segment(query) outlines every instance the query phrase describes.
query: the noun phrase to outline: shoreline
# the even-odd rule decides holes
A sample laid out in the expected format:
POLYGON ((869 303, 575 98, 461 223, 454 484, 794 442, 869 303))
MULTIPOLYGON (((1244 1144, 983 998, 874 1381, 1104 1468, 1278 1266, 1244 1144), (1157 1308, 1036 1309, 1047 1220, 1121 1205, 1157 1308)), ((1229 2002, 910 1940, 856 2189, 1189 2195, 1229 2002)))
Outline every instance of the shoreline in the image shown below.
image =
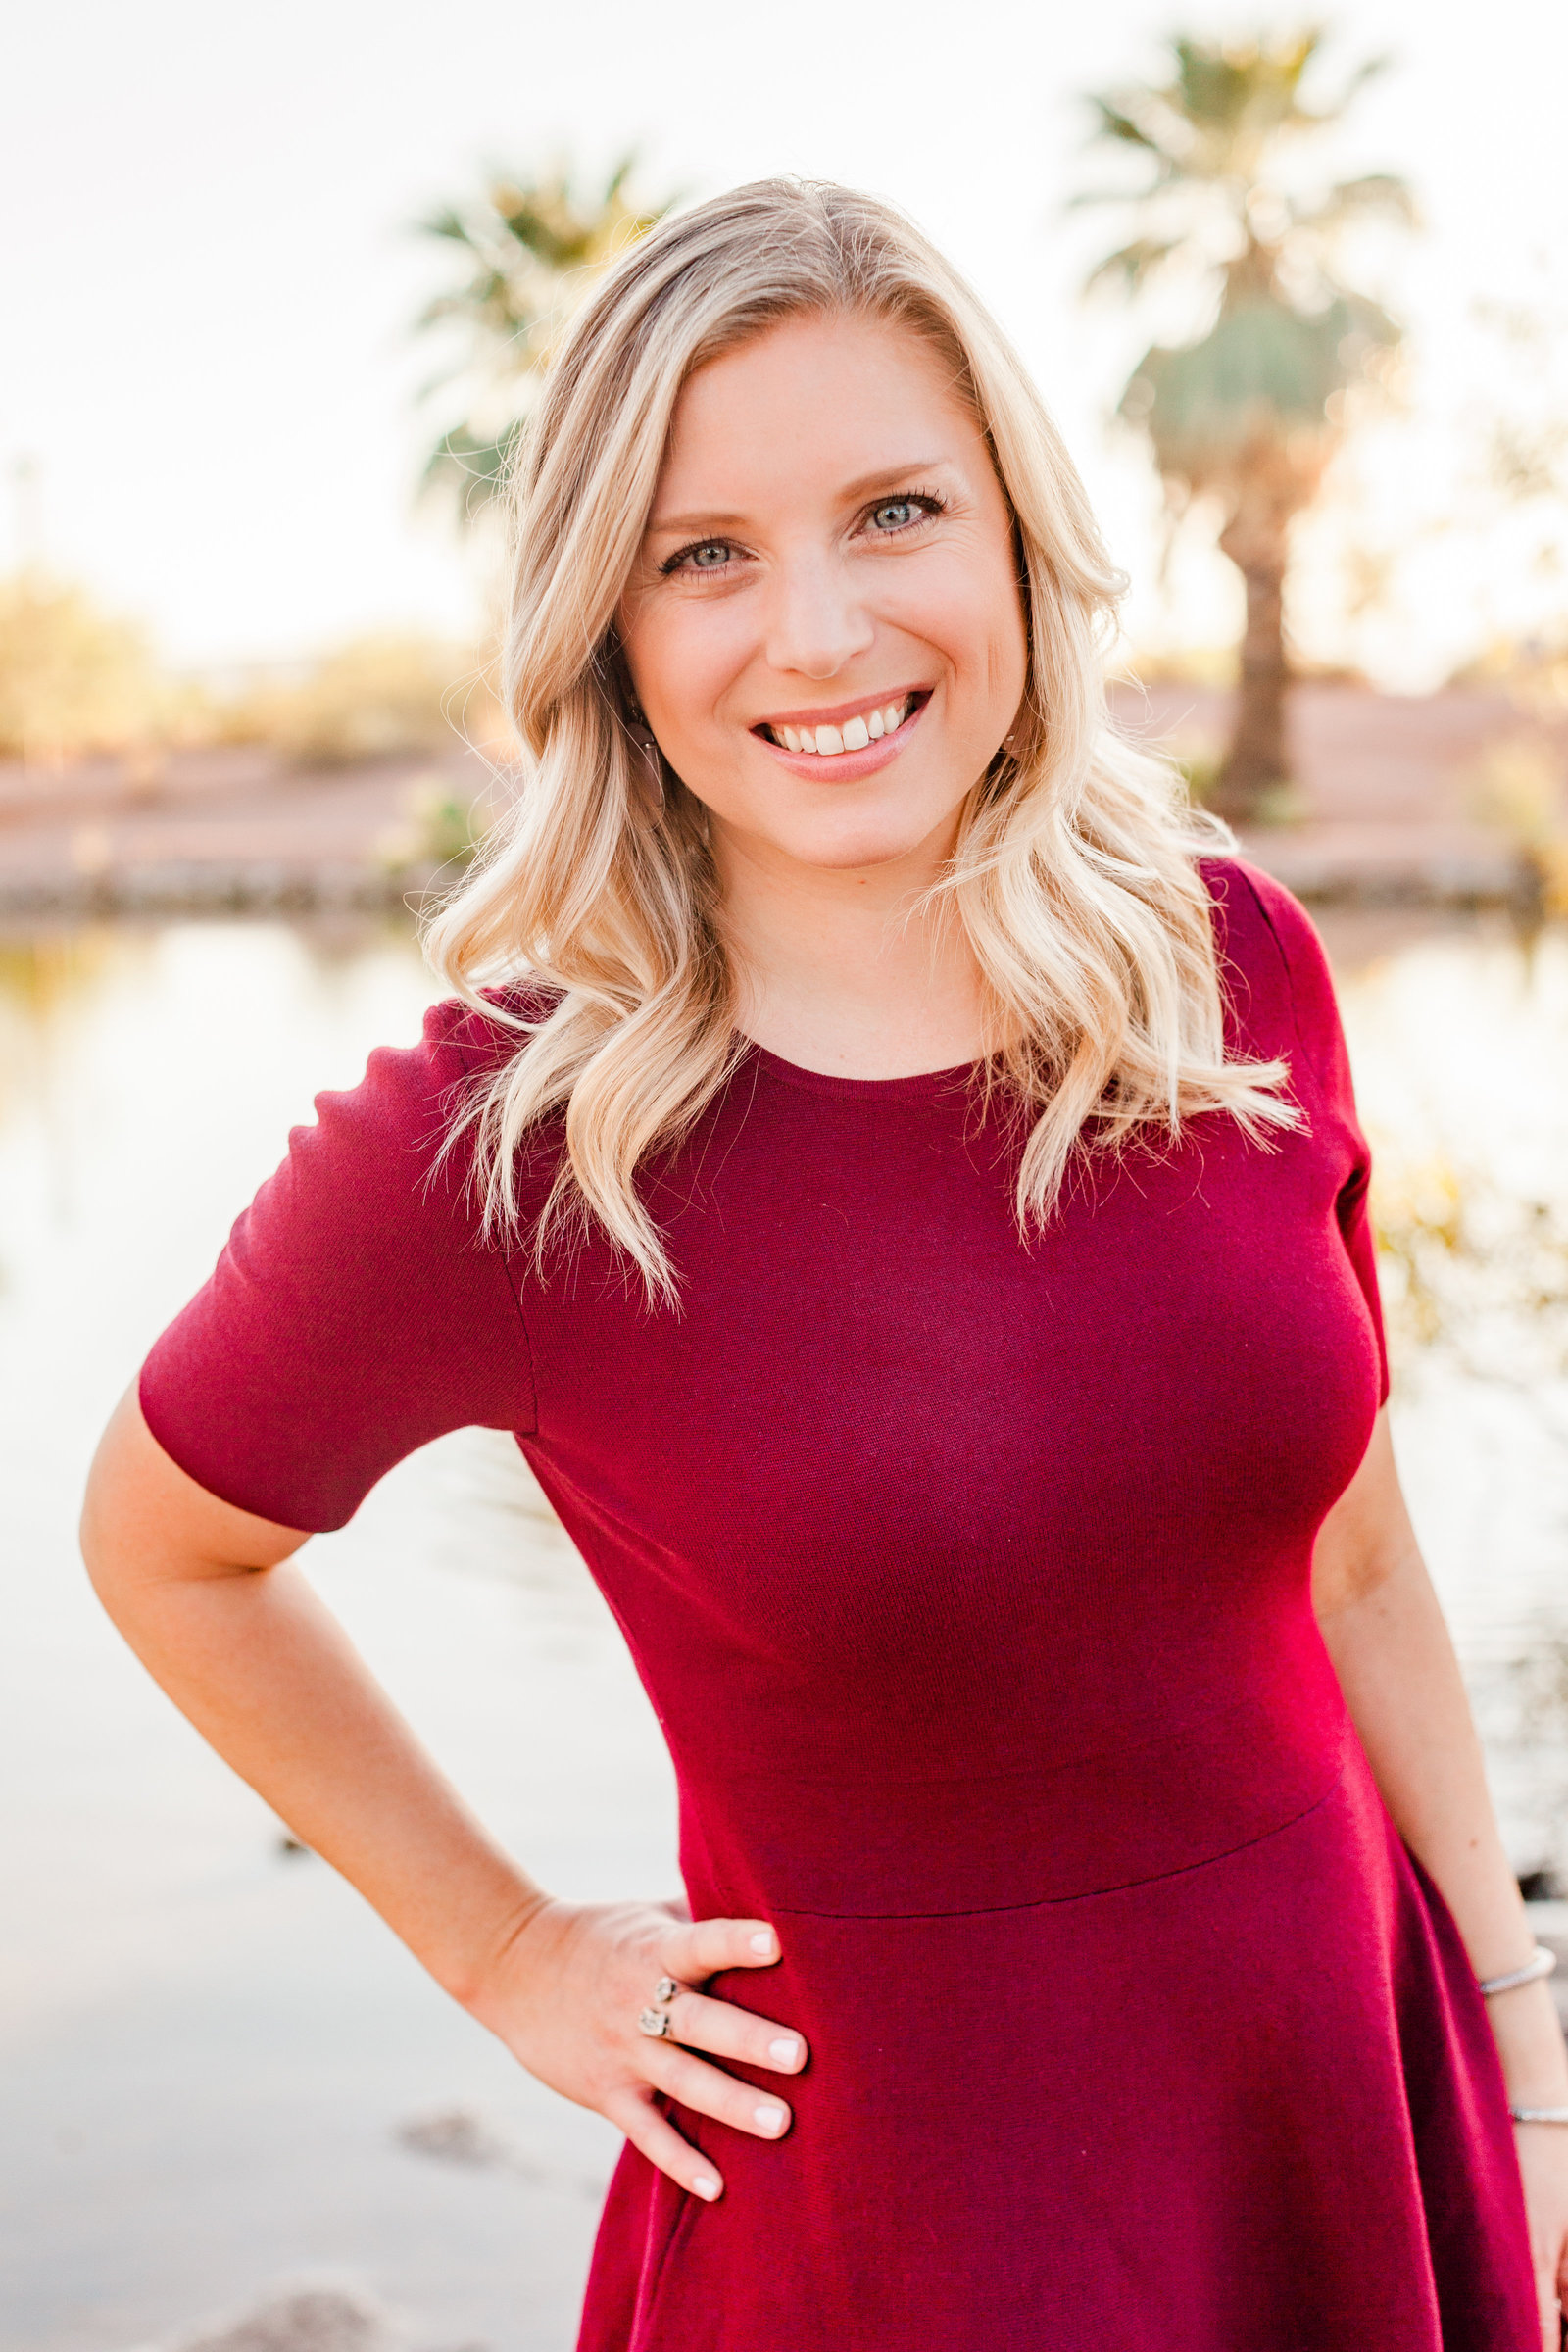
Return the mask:
MULTIPOLYGON (((323 769, 296 769, 266 745, 172 748, 157 754, 81 760, 53 771, 0 761, 0 922, 81 921, 133 916, 358 914, 411 918, 423 895, 461 869, 428 834, 432 801, 466 816, 504 795, 505 777, 481 753, 455 740, 446 748, 323 769)), ((1284 821, 1239 829, 1243 853, 1310 904, 1365 908, 1505 909, 1530 922, 1545 910, 1545 861, 1560 859, 1568 774, 1568 711, 1533 712, 1500 691, 1453 687, 1426 697, 1396 697, 1345 682, 1307 680, 1293 687, 1289 704, 1294 776, 1284 821), (1498 762, 1528 767, 1543 808, 1510 825, 1486 819, 1499 804, 1498 762)), ((1224 691, 1167 681, 1112 688, 1112 712, 1134 738, 1200 768, 1209 766, 1227 732, 1234 697, 1224 691)))

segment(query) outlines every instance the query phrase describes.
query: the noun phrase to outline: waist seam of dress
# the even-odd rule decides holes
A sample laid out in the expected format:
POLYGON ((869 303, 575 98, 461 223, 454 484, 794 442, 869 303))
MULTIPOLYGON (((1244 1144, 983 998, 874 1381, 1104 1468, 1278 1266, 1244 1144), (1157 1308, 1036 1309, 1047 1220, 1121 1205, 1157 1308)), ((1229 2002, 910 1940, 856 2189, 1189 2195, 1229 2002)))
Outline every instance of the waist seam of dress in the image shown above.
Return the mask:
POLYGON ((861 1921, 912 1921, 986 1917, 1053 1908, 1090 1901, 1137 1887, 1194 1875, 1260 1845, 1299 1826, 1332 1798, 1345 1778, 1343 1761, 1328 1786, 1306 1806, 1271 1828, 1197 1861, 1168 1870, 1143 1874, 1070 1895, 1041 1897, 1022 1903, 899 1911, 833 1911, 771 1903, 768 1912, 773 1918, 835 1919, 861 1921))

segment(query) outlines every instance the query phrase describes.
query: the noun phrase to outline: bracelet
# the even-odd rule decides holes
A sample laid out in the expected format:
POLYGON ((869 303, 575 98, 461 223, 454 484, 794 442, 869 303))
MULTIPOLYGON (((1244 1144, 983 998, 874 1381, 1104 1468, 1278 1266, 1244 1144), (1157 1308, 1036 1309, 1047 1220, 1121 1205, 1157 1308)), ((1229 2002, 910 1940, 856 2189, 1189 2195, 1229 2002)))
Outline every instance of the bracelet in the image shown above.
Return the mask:
POLYGON ((1517 2123, 1522 2123, 1568 2126, 1568 2107, 1546 2107, 1541 2108, 1510 2105, 1509 2112, 1511 2119, 1517 2123))
POLYGON ((1556 1953, 1537 1943, 1529 1961, 1518 1969, 1485 1980, 1478 1981, 1480 1991, 1484 1998, 1489 1998, 1545 1978, 1553 1972, 1557 1965, 1556 1953))

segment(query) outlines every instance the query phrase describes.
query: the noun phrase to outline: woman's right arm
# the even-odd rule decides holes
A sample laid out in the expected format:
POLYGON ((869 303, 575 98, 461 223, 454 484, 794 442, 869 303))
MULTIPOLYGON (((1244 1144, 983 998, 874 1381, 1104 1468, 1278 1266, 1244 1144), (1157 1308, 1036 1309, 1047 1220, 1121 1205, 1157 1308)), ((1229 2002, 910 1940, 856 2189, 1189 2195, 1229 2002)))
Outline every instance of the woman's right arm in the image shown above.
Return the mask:
POLYGON ((489 1836, 429 1757, 291 1558, 308 1537, 226 1504, 186 1476, 150 1435, 133 1391, 113 1415, 92 1467, 82 1524, 83 1552, 98 1595, 142 1663, 207 1740, 309 1845, 356 1886, 441 1984, 552 2088, 605 2115, 659 2167, 701 2196, 720 2193, 715 2166, 677 2134, 653 2101, 656 2091, 757 2136, 778 2137, 790 2122, 788 2108, 692 2054, 692 2047, 783 2073, 798 2072, 807 2055, 798 2034, 692 1990, 671 2004, 680 2043, 640 2035, 635 2021, 661 1975, 692 1986, 723 1968, 767 1966, 779 1956, 772 1931, 760 1921, 686 1922, 662 1905, 576 1906, 550 1899, 489 1836))

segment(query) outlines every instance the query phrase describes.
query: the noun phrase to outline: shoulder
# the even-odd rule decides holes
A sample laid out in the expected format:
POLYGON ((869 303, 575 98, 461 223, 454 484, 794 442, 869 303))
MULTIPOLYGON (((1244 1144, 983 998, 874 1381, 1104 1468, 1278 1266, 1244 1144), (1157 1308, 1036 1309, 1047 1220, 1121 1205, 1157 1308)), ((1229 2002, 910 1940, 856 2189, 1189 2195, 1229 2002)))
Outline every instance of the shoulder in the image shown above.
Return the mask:
POLYGON ((154 1346, 140 1376, 141 1404, 157 1443, 207 1491, 281 1525, 314 1530, 341 1525, 387 1467, 433 1436, 471 1423, 523 1432, 534 1426, 531 1368, 520 1298, 504 1253, 481 1240, 468 1154, 447 1148, 467 1083, 497 1054, 512 1051, 515 1027, 465 1004, 432 1006, 416 1045, 375 1050, 358 1086, 318 1096, 315 1122, 292 1132, 286 1156, 237 1220, 210 1279, 154 1346))
POLYGON ((1240 858, 1216 857, 1199 859, 1199 871, 1211 901, 1221 982, 1232 1016, 1255 1050, 1273 1055, 1298 1043, 1315 1061, 1320 1046, 1337 1036, 1339 1023, 1332 972, 1322 941, 1305 908, 1281 882, 1240 858))
POLYGON ((374 1153, 389 1179, 418 1170, 421 1178, 446 1157, 444 1148, 473 1098, 510 1063, 550 1010, 553 1000, 537 989, 485 990, 479 1005, 458 999, 444 1000, 426 1009, 418 1042, 409 1047, 378 1047, 370 1053, 363 1079, 353 1089, 324 1091, 316 1098, 317 1127, 295 1131, 292 1148, 309 1152, 314 1140, 353 1152, 355 1148, 374 1153))

